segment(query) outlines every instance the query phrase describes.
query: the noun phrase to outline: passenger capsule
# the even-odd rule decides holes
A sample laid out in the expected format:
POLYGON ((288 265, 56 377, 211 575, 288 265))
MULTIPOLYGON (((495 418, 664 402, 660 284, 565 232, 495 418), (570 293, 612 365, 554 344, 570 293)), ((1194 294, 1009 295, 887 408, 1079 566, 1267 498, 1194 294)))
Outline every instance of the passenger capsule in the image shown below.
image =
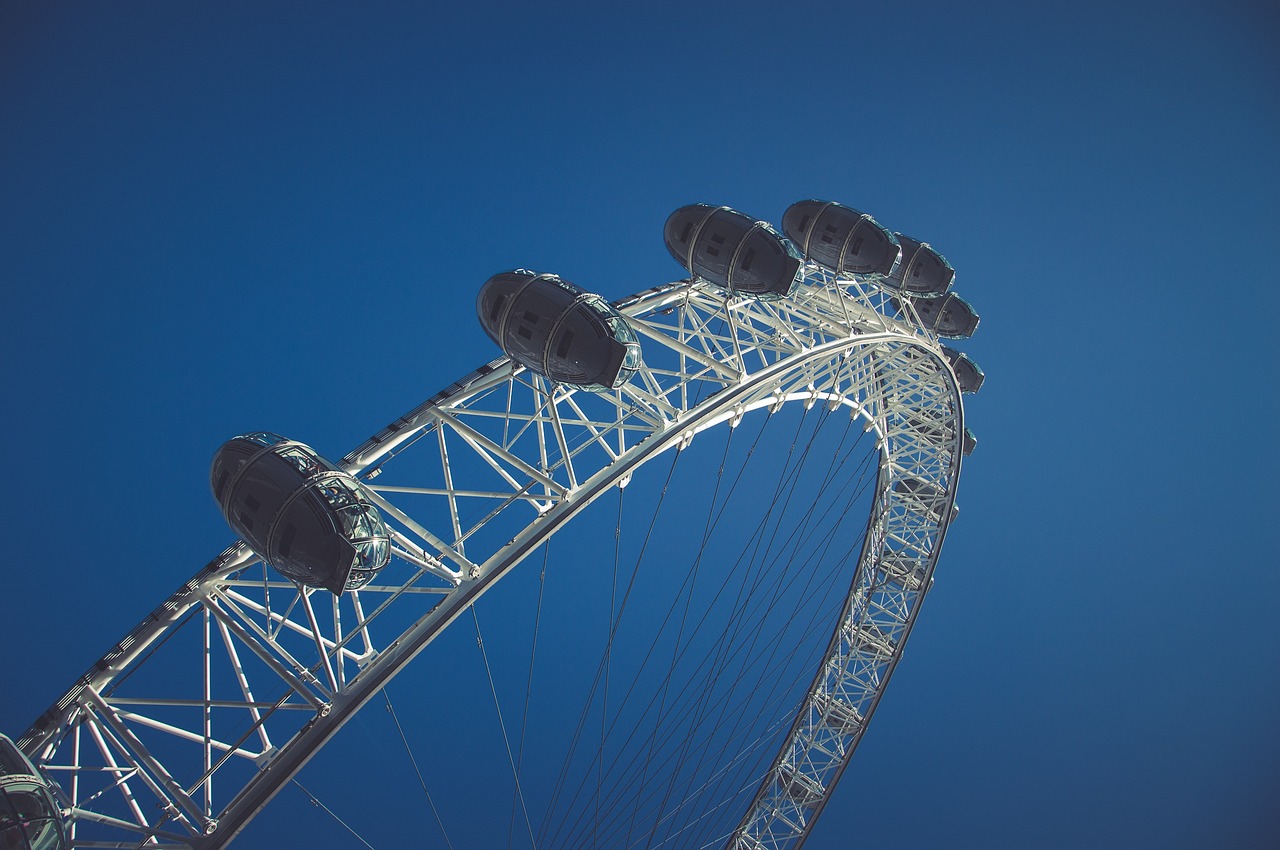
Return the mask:
POLYGON ((477 314, 487 334, 516 362, 553 381, 589 391, 605 391, 622 387, 642 365, 640 345, 628 321, 599 295, 589 293, 555 275, 520 269, 495 275, 482 286, 477 301, 477 314))
POLYGON ((943 295, 954 281, 955 271, 948 261, 928 244, 897 232, 896 239, 901 246, 902 254, 900 263, 883 281, 884 285, 917 297, 933 297, 943 295))
POLYGON ((986 378, 982 369, 965 354, 949 347, 942 346, 943 353, 949 362, 956 377, 962 393, 977 393, 986 378))
POLYGON ((729 208, 697 204, 682 207, 671 214, 664 225, 664 241, 671 255, 690 272, 729 292, 769 299, 784 297, 792 290, 801 261, 794 249, 767 223, 754 220, 729 208))
MULTIPOLYGON (((918 502, 919 506, 938 517, 942 516, 942 502, 945 497, 945 490, 935 483, 916 478, 904 478, 895 480, 893 488, 895 492, 912 498, 918 502)), ((949 519, 954 519, 959 509, 953 504, 949 519)))
POLYGON ((907 495, 916 495, 927 498, 938 497, 945 492, 940 486, 932 482, 912 477, 895 479, 893 488, 896 493, 907 495))
POLYGON ((211 486, 226 521, 253 551, 285 578, 338 594, 365 586, 390 561, 390 535, 379 511, 368 501, 361 483, 302 444, 271 433, 259 432, 233 438, 216 452, 211 469, 211 486))
POLYGON ((60 807, 51 792, 50 786, 23 752, 6 736, 0 734, 0 847, 40 850, 63 850, 68 844, 60 807))
MULTIPOLYGON (((926 481, 910 478, 893 481, 893 492, 918 499, 921 506, 934 516, 942 519, 942 499, 946 494, 945 490, 930 481, 926 481)), ((960 516, 960 505, 952 501, 950 515, 947 515, 947 522, 955 522, 957 516, 960 516)))
POLYGON ((804 200, 791 205, 784 214, 782 222, 784 234, 795 243, 806 257, 839 274, 888 276, 898 263, 901 252, 896 238, 869 215, 837 203, 814 200, 804 200))
MULTIPOLYGON (((940 337, 956 339, 967 338, 973 334, 981 320, 970 304, 952 292, 941 298, 913 298, 909 300, 923 326, 931 330, 940 337)), ((901 302, 894 298, 894 307, 900 307, 901 302)))
POLYGON ((975 449, 978 441, 976 437, 968 427, 965 427, 962 439, 962 453, 965 457, 970 456, 975 449))

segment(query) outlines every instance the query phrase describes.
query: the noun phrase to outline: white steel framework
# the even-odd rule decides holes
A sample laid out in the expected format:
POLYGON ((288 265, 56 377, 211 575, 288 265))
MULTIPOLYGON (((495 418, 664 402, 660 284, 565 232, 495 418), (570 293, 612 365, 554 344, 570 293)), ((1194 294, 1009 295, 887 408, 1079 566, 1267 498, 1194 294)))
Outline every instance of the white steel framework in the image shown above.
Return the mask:
POLYGON ((934 339, 909 311, 875 286, 806 265, 793 295, 777 302, 730 297, 699 280, 673 282, 615 302, 642 338, 646 364, 629 384, 608 394, 567 390, 501 358, 485 365, 395 421, 343 458, 342 466, 363 481, 392 528, 394 559, 373 584, 338 597, 281 580, 240 543, 226 550, 169 597, 103 657, 19 739, 19 745, 58 785, 74 847, 218 848, 226 845, 335 732, 441 631, 507 572, 606 490, 625 485, 640 465, 719 423, 736 425, 749 410, 795 403, 843 408, 874 432, 879 459, 874 505, 854 580, 825 656, 780 750, 728 845, 738 848, 794 848, 804 841, 854 750, 897 662, 926 591, 953 511, 961 460, 962 408, 957 381, 934 339), (155 659, 175 653, 186 657, 184 680, 155 659))

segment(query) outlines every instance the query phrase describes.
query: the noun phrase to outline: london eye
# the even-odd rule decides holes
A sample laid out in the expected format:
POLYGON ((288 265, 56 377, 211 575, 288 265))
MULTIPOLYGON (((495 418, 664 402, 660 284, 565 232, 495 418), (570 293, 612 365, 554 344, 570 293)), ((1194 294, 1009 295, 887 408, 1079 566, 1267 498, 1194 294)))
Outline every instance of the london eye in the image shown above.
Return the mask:
POLYGON ((478 290, 477 316, 503 354, 426 399, 337 460, 326 460, 300 440, 266 431, 243 434, 220 448, 210 474, 214 498, 239 538, 155 607, 19 737, 5 763, 3 834, 16 847, 220 848, 231 842, 342 728, 416 658, 431 665, 433 642, 447 631, 473 630, 487 667, 497 644, 482 637, 483 598, 515 571, 542 572, 588 523, 604 527, 605 541, 568 549, 608 583, 606 627, 584 657, 583 696, 562 718, 563 769, 538 779, 522 771, 528 716, 493 692, 507 759, 492 770, 513 779, 516 794, 494 813, 500 833, 532 846, 791 848, 802 845, 836 790, 902 656, 954 518, 961 463, 976 443, 964 420, 962 395, 980 389, 983 371, 948 342, 974 333, 978 314, 951 289, 955 270, 930 244, 884 228, 869 215, 836 203, 803 200, 786 210, 779 229, 728 208, 694 203, 667 219, 664 242, 686 276, 612 301, 547 271, 517 269, 496 274, 478 290), (652 604, 653 637, 632 632, 643 582, 655 577, 670 606, 652 604), (667 493, 695 489, 703 513, 673 519, 667 493), (753 533, 712 545, 724 515, 744 516, 753 533), (665 556, 664 530, 690 554, 685 562, 665 556), (702 468, 686 473, 684 458, 705 447, 702 468))

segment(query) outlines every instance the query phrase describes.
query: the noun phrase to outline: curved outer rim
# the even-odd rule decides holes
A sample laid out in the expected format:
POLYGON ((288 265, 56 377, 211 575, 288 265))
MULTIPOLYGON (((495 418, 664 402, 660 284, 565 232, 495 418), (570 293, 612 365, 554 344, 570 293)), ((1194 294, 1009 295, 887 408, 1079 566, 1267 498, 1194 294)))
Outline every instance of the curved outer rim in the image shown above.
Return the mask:
MULTIPOLYGON (((295 737, 280 747, 216 819, 194 813, 203 834, 186 837, 181 846, 211 848, 225 846, 334 733, 440 632, 532 551, 608 489, 627 482, 635 469, 671 448, 685 444, 702 430, 739 418, 749 410, 795 402, 845 404, 875 429, 882 460, 877 484, 879 513, 926 525, 927 546, 919 547, 910 571, 915 589, 907 594, 891 648, 881 656, 875 685, 856 706, 854 724, 847 713, 838 714, 839 730, 828 722, 834 700, 846 699, 832 690, 830 671, 865 620, 868 582, 872 593, 896 567, 885 561, 896 550, 869 533, 846 605, 825 658, 788 737, 730 845, 740 847, 794 847, 803 842, 844 769, 896 665, 929 583, 952 511, 960 467, 963 413, 956 379, 932 336, 832 294, 857 285, 810 264, 803 271, 815 301, 805 309, 845 315, 845 336, 821 342, 739 378, 647 436, 580 483, 532 521, 506 545, 462 577, 454 591, 384 649, 340 692, 327 702, 313 701, 317 713, 295 737), (845 392, 828 392, 790 381, 812 375, 816 364, 842 364, 855 352, 866 352, 869 363, 902 359, 901 369, 923 373, 947 414, 945 444, 935 447, 944 463, 936 497, 922 509, 915 495, 895 493, 890 482, 906 475, 894 448, 911 429, 898 420, 887 396, 877 404, 862 405, 845 392), (811 751, 817 734, 819 748, 838 750, 827 766, 796 787, 798 745, 811 751)), ((192 607, 200 603, 256 558, 238 542, 200 571, 109 652, 24 734, 18 745, 39 764, 53 753, 84 707, 103 708, 98 692, 136 660, 192 607)), ((381 462, 430 422, 432 413, 451 408, 524 371, 503 357, 433 397, 346 456, 341 467, 353 475, 381 462)), ((646 330, 642 317, 684 301, 707 285, 696 280, 664 285, 614 303, 638 330, 646 330)), ((101 822, 108 820, 77 810, 72 814, 101 822)), ((155 831, 172 840, 181 836, 155 831)), ((883 384, 882 372, 872 375, 883 384)))

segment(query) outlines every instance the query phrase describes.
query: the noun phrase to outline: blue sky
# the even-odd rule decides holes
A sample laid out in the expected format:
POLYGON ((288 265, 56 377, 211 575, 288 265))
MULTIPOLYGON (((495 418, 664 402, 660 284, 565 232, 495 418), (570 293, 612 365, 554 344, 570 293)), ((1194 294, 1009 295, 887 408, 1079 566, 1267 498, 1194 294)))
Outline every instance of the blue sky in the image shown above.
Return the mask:
MULTIPOLYGON (((794 199, 835 198, 936 245, 957 267, 957 290, 982 313, 981 330, 965 347, 989 377, 966 411, 981 444, 963 472, 960 515, 902 666, 810 846, 985 847, 1273 847, 1278 841, 1280 642, 1274 627, 1278 388, 1273 373, 1280 116, 1279 16, 1263 3, 1025 4, 642 4, 615 10, 584 4, 435 9, 423 4, 6 4, 0 12, 0 250, 5 411, 0 420, 11 478, 0 512, 13 554, 5 571, 6 674, 0 692, 0 730, 17 735, 102 652, 231 539, 207 491, 211 453, 232 434, 268 427, 335 457, 496 353, 473 316, 474 292, 491 273, 516 266, 551 271, 615 298, 680 276, 660 241, 665 216, 685 202, 723 203, 776 222, 794 199)), ((314 776, 378 848, 424 834, 418 815, 377 810, 391 798, 422 808, 411 777, 378 776, 398 751, 380 716, 353 723, 329 765, 354 771, 354 789, 321 767, 314 776)), ((333 824, 297 795, 283 797, 240 841, 249 847, 332 838, 333 824)), ((444 661, 401 686, 406 704, 451 672, 444 661)))

